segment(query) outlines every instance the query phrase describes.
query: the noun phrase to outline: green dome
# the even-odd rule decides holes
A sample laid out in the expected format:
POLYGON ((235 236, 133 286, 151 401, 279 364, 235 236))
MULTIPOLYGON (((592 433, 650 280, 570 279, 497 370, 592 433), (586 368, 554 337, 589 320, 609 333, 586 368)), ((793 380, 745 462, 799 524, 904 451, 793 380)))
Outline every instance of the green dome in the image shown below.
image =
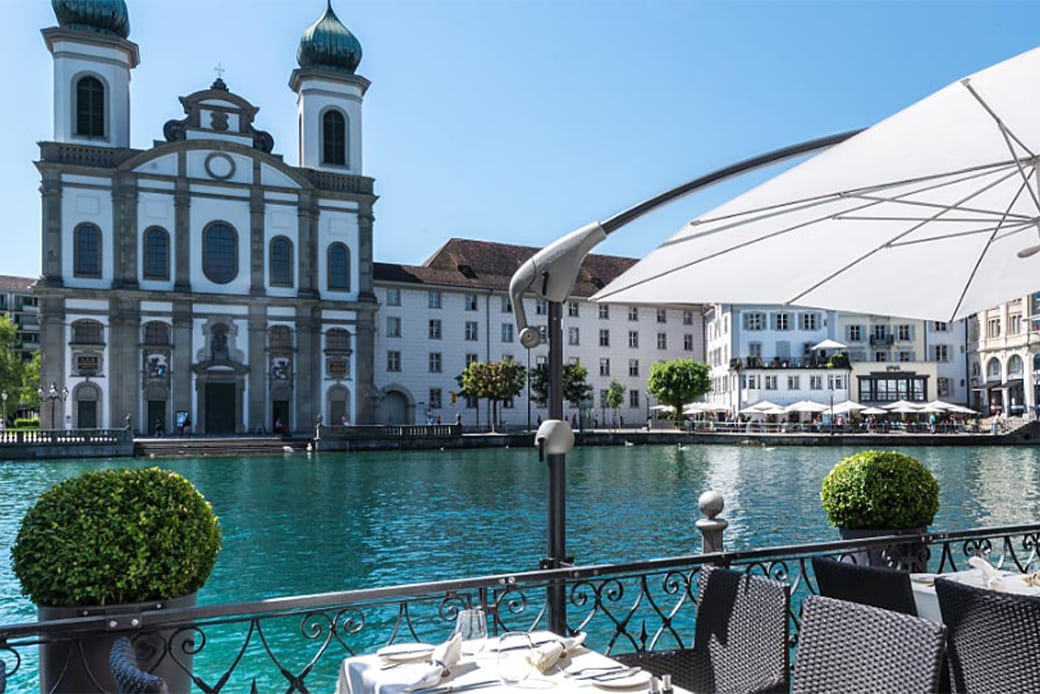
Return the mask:
POLYGON ((125 39, 129 34, 130 28, 128 10, 125 0, 52 0, 52 8, 61 27, 84 30, 116 35, 125 39))
POLYGON ((297 55, 298 64, 303 68, 316 68, 336 70, 353 74, 361 60, 362 50, 359 41, 340 21, 332 9, 330 0, 326 10, 318 20, 304 31, 299 44, 297 55))

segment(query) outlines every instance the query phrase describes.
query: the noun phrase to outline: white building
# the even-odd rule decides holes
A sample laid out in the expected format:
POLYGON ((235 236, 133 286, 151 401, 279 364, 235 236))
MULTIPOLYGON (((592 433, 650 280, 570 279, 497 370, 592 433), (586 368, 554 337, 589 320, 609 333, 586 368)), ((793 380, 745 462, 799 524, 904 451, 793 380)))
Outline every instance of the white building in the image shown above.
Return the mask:
POLYGON ((1040 334, 1037 321, 1040 316, 1040 292, 1013 300, 974 316, 969 323, 969 374, 971 393, 970 406, 989 415, 999 410, 1008 415, 1034 417, 1040 400, 1040 334))
MULTIPOLYGON (((472 360, 485 362, 512 359, 531 369, 548 358, 545 342, 529 352, 520 345, 508 287, 511 275, 539 249, 480 241, 451 239, 420 266, 375 263, 375 289, 380 305, 375 350, 375 419, 382 423, 424 423, 429 418, 451 423, 458 413, 464 425, 489 424, 490 404, 451 398, 458 389, 456 378, 472 360)), ((633 259, 591 254, 586 258, 572 297, 563 310, 564 361, 578 361, 588 369, 588 382, 593 386, 591 407, 586 422, 612 423, 614 413, 605 406, 605 393, 612 379, 623 385, 627 395, 618 413, 627 425, 642 425, 652 404, 645 387, 652 362, 680 358, 705 359, 701 307, 653 308, 589 303, 586 299, 634 263, 633 259)), ((499 410, 502 425, 527 426, 547 417, 547 410, 525 391, 499 410)), ((525 311, 532 325, 544 329, 549 306, 533 297, 525 300, 525 311)), ((565 416, 578 415, 578 406, 565 402, 565 416)))
POLYGON ((139 47, 129 40, 129 16, 124 0, 53 0, 58 25, 42 32, 53 58, 54 110, 52 140, 41 143, 43 273, 37 285, 43 381, 69 391, 68 401, 43 410, 43 427, 122 427, 131 417, 137 431, 170 430, 186 415, 198 433, 270 431, 276 422, 288 429, 310 429, 316 418, 369 420, 375 299, 371 285, 373 180, 363 176, 361 110, 368 81, 356 73, 362 47, 330 8, 303 33, 290 79, 300 123, 297 166, 289 166, 275 151, 272 137, 253 123, 258 109, 221 81, 170 102, 171 121, 133 125, 136 131, 163 139, 147 149, 130 148, 130 76, 139 61, 139 47))

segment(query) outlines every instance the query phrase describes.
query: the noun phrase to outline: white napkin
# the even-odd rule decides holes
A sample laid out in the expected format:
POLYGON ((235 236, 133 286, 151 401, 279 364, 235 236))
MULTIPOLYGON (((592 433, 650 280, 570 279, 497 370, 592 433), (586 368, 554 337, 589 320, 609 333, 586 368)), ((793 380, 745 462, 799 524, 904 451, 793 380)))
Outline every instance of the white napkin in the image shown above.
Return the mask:
POLYGON ((976 556, 972 556, 968 558, 968 565, 979 570, 987 588, 997 591, 1002 591, 1004 587, 1003 579, 1001 573, 988 562, 980 557, 976 556))
POLYGON ((437 685, 442 679, 450 673, 450 669, 457 664, 461 656, 461 648, 462 638, 460 633, 455 633, 446 641, 436 647, 431 655, 431 662, 418 679, 407 687, 406 691, 412 691, 437 685))
POLYGON ((544 674, 561 659, 583 644, 587 635, 583 632, 573 637, 556 640, 543 644, 532 651, 530 658, 532 665, 540 672, 544 674))

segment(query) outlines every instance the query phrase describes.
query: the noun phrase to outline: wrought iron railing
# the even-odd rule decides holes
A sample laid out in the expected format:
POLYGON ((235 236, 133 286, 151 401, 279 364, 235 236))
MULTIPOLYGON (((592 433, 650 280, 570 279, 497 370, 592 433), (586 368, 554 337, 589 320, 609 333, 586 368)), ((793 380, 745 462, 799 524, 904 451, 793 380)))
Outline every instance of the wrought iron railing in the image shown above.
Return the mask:
POLYGON ((341 659, 397 641, 443 641, 459 608, 482 604, 489 616, 490 631, 546 628, 548 587, 564 587, 569 629, 588 633, 587 646, 608 653, 690 647, 696 610, 698 571, 705 564, 723 565, 786 582, 792 588, 791 643, 796 643, 800 605, 806 594, 817 592, 809 558, 815 555, 847 556, 866 548, 881 552, 891 565, 914 565, 936 573, 963 570, 970 556, 982 556, 998 567, 1024 572, 1039 568, 1040 524, 949 532, 940 532, 656 559, 622 564, 585 566, 219 605, 149 611, 113 616, 95 615, 59 620, 0 626, 0 660, 6 660, 9 681, 17 691, 29 691, 39 685, 34 667, 36 646, 125 631, 136 638, 164 629, 162 658, 183 665, 193 659, 193 691, 332 691, 341 659))

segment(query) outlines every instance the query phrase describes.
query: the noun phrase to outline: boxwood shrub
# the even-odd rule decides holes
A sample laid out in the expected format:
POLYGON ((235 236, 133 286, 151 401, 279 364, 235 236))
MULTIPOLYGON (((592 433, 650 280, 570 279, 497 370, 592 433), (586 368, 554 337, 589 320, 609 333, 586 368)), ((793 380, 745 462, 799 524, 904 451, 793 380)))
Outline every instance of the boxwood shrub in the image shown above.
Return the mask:
POLYGON ((874 451, 858 452, 838 462, 824 478, 821 489, 822 506, 832 524, 837 527, 848 529, 882 529, 903 530, 927 527, 931 523, 939 507, 939 485, 933 474, 915 458, 893 451, 874 451))
POLYGON ((222 541, 219 522, 210 505, 189 480, 173 472, 157 468, 123 469, 89 472, 54 485, 25 513, 12 552, 13 568, 22 585, 22 592, 38 605, 67 607, 134 603, 174 598, 196 592, 210 576, 222 541))

